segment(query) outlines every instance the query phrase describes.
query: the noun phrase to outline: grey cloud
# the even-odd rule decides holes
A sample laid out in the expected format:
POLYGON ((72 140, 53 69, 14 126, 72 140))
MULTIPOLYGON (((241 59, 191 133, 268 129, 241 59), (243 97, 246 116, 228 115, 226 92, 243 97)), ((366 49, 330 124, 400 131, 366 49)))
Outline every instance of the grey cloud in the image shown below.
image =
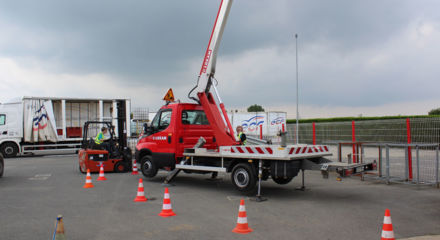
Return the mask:
MULTIPOLYGON (((300 75, 302 82, 301 99, 309 104, 330 103, 337 105, 355 105, 376 104, 386 101, 401 101, 404 94, 413 98, 428 98, 432 96, 433 87, 422 93, 413 91, 413 79, 419 77, 416 70, 407 71, 414 64, 410 58, 389 65, 386 70, 373 72, 363 69, 362 58, 366 57, 364 51, 381 48, 407 28, 409 24, 420 19, 440 20, 438 1, 403 1, 397 0, 355 1, 345 0, 323 1, 259 0, 252 1, 235 0, 221 46, 219 61, 233 58, 253 49, 275 47, 281 51, 286 51, 288 64, 283 68, 274 69, 285 72, 274 77, 269 73, 249 79, 245 75, 237 86, 247 86, 246 93, 238 97, 232 92, 222 93, 232 106, 270 100, 273 104, 282 103, 286 98, 294 100, 294 67, 292 46, 295 32, 300 34, 300 75), (252 81, 265 82, 268 78, 279 85, 271 85, 271 93, 267 93, 266 88, 245 84, 252 81), (307 53, 316 46, 325 46, 328 51, 307 59, 307 53), (345 66, 331 65, 338 61, 345 66), (344 59, 355 62, 345 63, 344 59)), ((0 26, 12 26, 13 31, 0 33, 11 33, 11 40, 5 43, 0 40, 0 55, 20 60, 30 58, 43 63, 43 67, 52 72, 76 74, 105 73, 130 84, 146 88, 150 85, 167 87, 175 86, 191 88, 195 82, 192 72, 196 75, 199 69, 194 67, 193 59, 202 59, 220 1, 193 0, 147 1, 59 1, 55 0, 19 1, 0 2, 0 26)), ((420 58, 416 62, 429 62, 421 67, 423 79, 433 80, 438 72, 432 66, 433 59, 420 58)), ((218 71, 228 71, 231 69, 218 69, 218 71)), ((220 84, 229 84, 226 79, 220 84)))

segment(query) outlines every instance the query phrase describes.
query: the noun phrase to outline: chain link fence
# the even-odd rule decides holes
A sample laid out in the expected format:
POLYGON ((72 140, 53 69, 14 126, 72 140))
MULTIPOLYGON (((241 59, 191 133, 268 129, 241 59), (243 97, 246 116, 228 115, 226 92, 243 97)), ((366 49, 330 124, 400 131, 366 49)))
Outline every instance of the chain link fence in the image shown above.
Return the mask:
MULTIPOLYGON (((358 158, 363 162, 369 162, 378 161, 378 169, 376 173, 378 178, 384 179, 388 182, 400 182, 422 184, 436 184, 438 187, 438 174, 439 170, 438 161, 438 148, 440 141, 440 118, 415 118, 411 119, 402 119, 374 120, 351 122, 339 122, 315 123, 315 139, 317 144, 328 144, 333 155, 328 159, 335 161, 351 162, 358 158), (352 143, 355 138, 355 144, 352 143), (357 146, 361 146, 358 150, 357 146), (353 149, 353 144, 356 149, 353 149)), ((303 123, 299 124, 298 135, 300 143, 313 144, 313 123, 303 123)), ((288 142, 294 145, 296 137, 296 124, 287 124, 287 132, 288 142)))

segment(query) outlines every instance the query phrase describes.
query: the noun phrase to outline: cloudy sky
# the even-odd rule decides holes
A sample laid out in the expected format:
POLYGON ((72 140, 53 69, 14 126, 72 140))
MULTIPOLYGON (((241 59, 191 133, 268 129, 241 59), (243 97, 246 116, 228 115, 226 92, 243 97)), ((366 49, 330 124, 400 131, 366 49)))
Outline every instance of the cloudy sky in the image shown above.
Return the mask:
MULTIPOLYGON (((253 104, 260 104, 268 110, 284 110, 293 118, 296 110, 295 63, 295 33, 298 33, 300 108, 300 118, 343 116, 358 116, 426 114, 430 109, 440 107, 440 2, 436 0, 375 0, 371 1, 335 0, 330 1, 288 0, 234 0, 219 52, 216 74, 219 91, 228 109, 243 109, 253 104)), ((120 1, 98 0, 91 1, 29 0, 1 0, 0 8, 0 102, 19 96, 31 96, 131 98, 135 107, 147 107, 154 111, 163 104, 162 97, 171 86, 179 100, 188 101, 187 94, 195 84, 220 0, 166 0, 160 1, 140 0, 120 1)))

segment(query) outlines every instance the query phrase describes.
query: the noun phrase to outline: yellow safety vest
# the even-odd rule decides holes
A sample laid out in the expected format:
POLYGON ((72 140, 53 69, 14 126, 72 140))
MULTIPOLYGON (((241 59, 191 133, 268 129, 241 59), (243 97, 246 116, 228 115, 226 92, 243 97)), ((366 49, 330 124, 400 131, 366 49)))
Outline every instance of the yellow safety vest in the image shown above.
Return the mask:
MULTIPOLYGON (((241 137, 243 133, 244 132, 240 132, 238 135, 238 139, 240 140, 237 140, 241 142, 241 137)), ((247 140, 244 140, 242 143, 242 145, 246 145, 247 140)))
POLYGON ((95 138, 95 143, 99 145, 100 144, 104 142, 104 134, 101 132, 99 132, 95 138))

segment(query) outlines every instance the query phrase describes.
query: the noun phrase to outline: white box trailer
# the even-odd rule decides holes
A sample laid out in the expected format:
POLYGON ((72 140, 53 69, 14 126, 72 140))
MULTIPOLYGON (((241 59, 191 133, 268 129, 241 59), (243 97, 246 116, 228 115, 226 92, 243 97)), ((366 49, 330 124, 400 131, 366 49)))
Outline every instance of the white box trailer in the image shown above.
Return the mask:
POLYGON ((74 98, 36 97, 24 97, 11 100, 5 103, 0 103, 0 152, 5 157, 12 157, 18 154, 24 154, 28 153, 37 154, 75 153, 79 148, 82 140, 83 126, 86 121, 110 121, 115 128, 115 134, 126 134, 130 137, 130 121, 125 121, 124 126, 118 126, 118 119, 130 119, 130 115, 131 103, 129 99, 74 98))
POLYGON ((263 138, 267 140, 271 140, 273 142, 280 142, 278 135, 279 131, 283 129, 283 124, 286 128, 286 124, 287 112, 270 111, 272 112, 229 112, 228 115, 234 130, 237 126, 241 125, 243 128, 243 132, 249 136, 258 137, 260 136, 260 131, 262 131, 263 138))

